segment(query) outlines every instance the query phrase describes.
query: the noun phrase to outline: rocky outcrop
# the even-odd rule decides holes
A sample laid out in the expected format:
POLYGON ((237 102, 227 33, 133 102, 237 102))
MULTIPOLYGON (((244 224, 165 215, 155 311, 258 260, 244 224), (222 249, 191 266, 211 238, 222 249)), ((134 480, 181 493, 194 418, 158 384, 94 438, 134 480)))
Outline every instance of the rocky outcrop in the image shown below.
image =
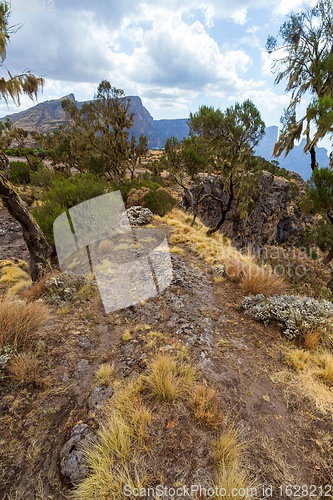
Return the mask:
POLYGON ((81 423, 83 424, 78 424, 72 429, 69 440, 65 443, 60 452, 60 469, 63 480, 72 484, 75 484, 81 481, 85 478, 88 471, 88 467, 85 459, 84 448, 89 445, 97 441, 97 437, 91 430, 87 424, 81 423))
MULTIPOLYGON (((304 215, 300 209, 297 193, 305 189, 305 182, 298 176, 295 182, 276 176, 269 172, 263 171, 258 180, 258 185, 254 190, 253 200, 255 205, 253 210, 246 219, 241 217, 237 208, 237 204, 234 200, 221 230, 224 234, 230 238, 235 246, 239 248, 253 247, 258 248, 264 245, 280 244, 285 242, 290 236, 299 236, 304 233, 306 226, 313 222, 313 217, 304 215)), ((199 216, 205 225, 212 228, 217 223, 221 215, 221 208, 220 203, 207 197, 199 207, 199 216)), ((211 192, 211 187, 215 179, 214 175, 203 179, 204 194, 211 192)), ((227 195, 223 191, 223 182, 218 179, 216 192, 218 197, 224 197, 227 204, 227 195)), ((188 201, 184 198, 184 206, 188 205, 188 201)))

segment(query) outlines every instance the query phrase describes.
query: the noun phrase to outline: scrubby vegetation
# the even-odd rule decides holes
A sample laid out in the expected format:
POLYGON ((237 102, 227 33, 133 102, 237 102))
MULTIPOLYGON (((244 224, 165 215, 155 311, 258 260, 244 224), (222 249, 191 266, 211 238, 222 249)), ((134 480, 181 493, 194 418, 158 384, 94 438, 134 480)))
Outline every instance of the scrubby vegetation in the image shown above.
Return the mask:
POLYGON ((333 338, 333 305, 330 301, 324 300, 318 301, 314 299, 306 297, 299 297, 292 295, 276 295, 265 299, 264 294, 254 295, 249 294, 243 301, 241 305, 245 310, 257 320, 262 321, 266 324, 271 320, 277 320, 284 330, 284 334, 291 339, 304 337, 310 329, 317 329, 331 346, 333 338))

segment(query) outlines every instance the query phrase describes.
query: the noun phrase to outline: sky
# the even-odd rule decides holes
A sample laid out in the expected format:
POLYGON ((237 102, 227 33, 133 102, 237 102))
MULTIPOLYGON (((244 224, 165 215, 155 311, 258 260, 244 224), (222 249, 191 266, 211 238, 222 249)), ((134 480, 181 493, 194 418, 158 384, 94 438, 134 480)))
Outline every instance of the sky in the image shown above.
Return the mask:
MULTIPOLYGON (((313 6, 316 2, 311 0, 179 0, 145 0, 99 0, 95 2, 84 0, 12 0, 10 24, 22 26, 12 35, 7 48, 7 57, 2 68, 2 77, 8 68, 15 75, 28 68, 36 75, 45 77, 44 91, 38 97, 39 102, 59 98, 73 92, 78 101, 92 99, 101 80, 106 79, 114 86, 123 89, 127 96, 136 95, 141 97, 143 103, 154 119, 173 118, 188 118, 190 112, 196 112, 202 104, 222 109, 250 98, 258 108, 266 125, 280 125, 280 117, 290 98, 284 91, 286 82, 274 84, 275 76, 272 72, 272 56, 266 52, 265 45, 268 35, 276 35, 289 12, 313 6)), ((26 109, 34 105, 28 97, 22 97, 20 108, 0 100, 0 117, 26 109)), ((300 114, 307 104, 301 103, 300 114)))

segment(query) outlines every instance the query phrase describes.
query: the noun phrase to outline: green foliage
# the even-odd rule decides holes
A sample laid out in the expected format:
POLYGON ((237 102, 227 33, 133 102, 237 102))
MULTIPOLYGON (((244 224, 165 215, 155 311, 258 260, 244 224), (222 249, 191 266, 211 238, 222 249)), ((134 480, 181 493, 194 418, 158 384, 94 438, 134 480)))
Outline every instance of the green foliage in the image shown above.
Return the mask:
POLYGON ((286 90, 291 96, 290 104, 284 113, 281 132, 274 149, 274 155, 279 156, 284 150, 286 155, 293 149, 295 141, 300 139, 302 134, 306 137, 305 151, 311 151, 311 169, 316 169, 315 147, 320 139, 333 132, 333 81, 331 76, 333 72, 333 33, 332 29, 333 17, 333 7, 332 0, 319 0, 313 8, 289 14, 288 18, 281 27, 278 35, 281 39, 281 45, 278 44, 278 37, 268 36, 266 47, 269 53, 281 54, 279 58, 274 60, 272 69, 277 71, 276 84, 285 79, 287 80, 286 90), (302 97, 306 94, 312 94, 312 99, 307 103, 305 115, 298 121, 296 117, 296 107, 301 104, 302 97))
POLYGON ((307 184, 307 194, 302 204, 302 208, 311 213, 327 213, 333 209, 333 171, 328 168, 324 168, 318 169, 318 168, 313 171, 310 179, 307 184))
POLYGON ((333 238, 333 226, 328 219, 327 216, 323 216, 322 218, 310 227, 308 227, 305 233, 301 238, 297 244, 298 247, 305 247, 307 250, 317 246, 324 252, 329 250, 332 244, 333 238))
POLYGON ((162 216, 171 211, 176 205, 176 201, 168 191, 161 187, 160 188, 152 190, 145 194, 144 198, 145 206, 151 210, 155 214, 162 216))
POLYGON ((50 243, 54 244, 53 233, 53 224, 55 219, 62 213, 72 207, 82 202, 98 196, 104 194, 107 186, 104 181, 90 174, 76 174, 74 177, 61 179, 57 179, 53 181, 49 190, 45 195, 43 205, 34 209, 34 215, 37 221, 50 243))
POLYGON ((31 174, 30 169, 27 163, 19 161, 14 161, 16 162, 11 162, 10 167, 10 173, 9 178, 10 182, 14 183, 15 184, 29 184, 31 179, 31 174))
POLYGON ((156 183, 163 187, 165 186, 165 182, 164 178, 157 174, 154 174, 154 172, 145 171, 147 172, 140 173, 138 174, 137 179, 138 182, 146 181, 150 181, 151 182, 156 183))
POLYGON ((8 156, 20 157, 24 156, 20 149, 16 148, 9 148, 5 150, 5 154, 8 156))
POLYGON ((123 182, 119 183, 111 182, 110 185, 113 191, 119 190, 121 192, 122 198, 125 204, 126 205, 129 192, 133 189, 139 189, 143 187, 146 187, 151 190, 156 190, 162 186, 156 182, 153 182, 149 180, 141 180, 137 179, 133 181, 126 178, 123 182))
POLYGON ((46 188, 50 187, 53 181, 56 179, 57 175, 55 172, 41 164, 38 168, 37 172, 32 172, 31 175, 31 184, 41 187, 46 188))
MULTIPOLYGON (((187 163, 188 173, 197 175, 198 193, 202 192, 201 180, 198 174, 204 171, 209 174, 214 173, 222 180, 224 192, 229 196, 226 202, 216 196, 214 185, 210 196, 221 204, 221 217, 216 226, 208 231, 210 235, 222 226, 229 211, 233 200, 237 201, 239 213, 244 218, 253 207, 252 193, 251 172, 256 164, 253 148, 263 136, 265 129, 265 125, 261 118, 260 112, 250 100, 246 100, 241 104, 237 102, 223 112, 219 109, 216 110, 212 107, 202 106, 196 114, 190 114, 189 125, 192 140, 199 139, 197 143, 184 142, 184 152, 187 163)), ((194 206, 198 207, 200 199, 195 201, 192 196, 192 213, 196 213, 194 206)))
POLYGON ((126 98, 123 91, 114 87, 104 79, 99 85, 93 101, 84 103, 80 109, 69 99, 62 100, 62 107, 70 121, 66 130, 59 130, 54 137, 56 141, 58 153, 55 157, 55 161, 68 165, 74 162, 77 169, 81 172, 87 171, 108 176, 112 180, 118 182, 124 178, 127 167, 140 160, 145 154, 147 142, 145 137, 140 137, 138 146, 132 141, 132 147, 133 159, 131 153, 131 148, 128 138, 128 133, 134 122, 134 113, 130 111, 130 100, 126 98))

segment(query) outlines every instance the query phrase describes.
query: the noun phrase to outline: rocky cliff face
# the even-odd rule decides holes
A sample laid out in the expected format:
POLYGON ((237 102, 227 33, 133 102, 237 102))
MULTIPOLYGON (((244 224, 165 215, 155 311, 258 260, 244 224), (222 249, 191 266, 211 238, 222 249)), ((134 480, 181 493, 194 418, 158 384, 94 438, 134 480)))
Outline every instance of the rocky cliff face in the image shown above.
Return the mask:
MULTIPOLYGON (((280 244, 285 242, 292 235, 296 236, 302 234, 309 223, 313 222, 313 218, 302 213, 299 207, 297 192, 304 190, 305 184, 298 175, 295 182, 275 176, 271 173, 264 171, 260 175, 256 192, 253 198, 255 207, 246 219, 241 217, 238 211, 236 202, 233 203, 221 231, 231 239, 234 245, 240 248, 251 247, 258 248, 264 245, 280 244)), ((199 214, 201 219, 207 226, 212 227, 217 223, 221 215, 221 208, 219 203, 207 197, 199 208, 199 214)), ((210 193, 214 177, 206 177, 203 182, 204 186, 204 194, 210 193)), ((217 182, 217 197, 224 197, 227 203, 227 198, 223 191, 222 181, 217 182)), ((187 205, 187 199, 183 203, 187 205)))

